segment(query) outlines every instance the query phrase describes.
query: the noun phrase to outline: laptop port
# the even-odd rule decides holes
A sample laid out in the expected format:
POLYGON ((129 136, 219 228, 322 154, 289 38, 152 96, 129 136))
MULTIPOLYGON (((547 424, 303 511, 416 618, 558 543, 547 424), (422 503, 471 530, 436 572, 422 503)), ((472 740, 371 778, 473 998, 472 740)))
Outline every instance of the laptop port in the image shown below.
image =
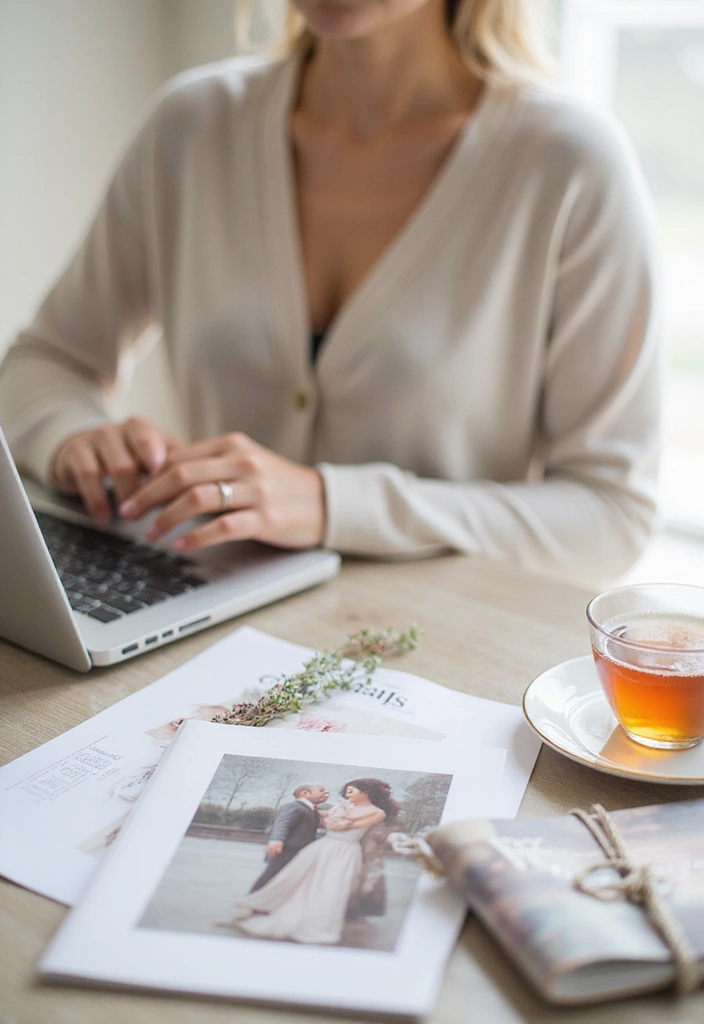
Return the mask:
POLYGON ((153 636, 145 639, 145 645, 149 645, 153 644, 157 642, 158 638, 157 636, 153 636))
POLYGON ((209 615, 183 625, 179 627, 179 634, 189 630, 193 629, 206 623, 210 621, 210 617, 209 615))
POLYGON ((122 649, 122 654, 125 655, 131 653, 139 649, 139 643, 134 643, 122 649))

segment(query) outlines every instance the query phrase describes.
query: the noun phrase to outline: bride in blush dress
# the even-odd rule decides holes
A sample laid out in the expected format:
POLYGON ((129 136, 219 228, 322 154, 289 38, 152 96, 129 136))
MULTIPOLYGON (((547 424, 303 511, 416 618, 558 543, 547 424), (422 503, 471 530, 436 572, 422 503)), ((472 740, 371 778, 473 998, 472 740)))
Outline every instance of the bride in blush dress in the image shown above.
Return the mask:
POLYGON ((238 901, 230 926, 253 937, 319 944, 336 944, 341 938, 348 900, 360 873, 362 862, 360 842, 367 830, 374 825, 396 817, 398 806, 391 795, 389 784, 377 779, 365 778, 346 783, 340 791, 344 799, 323 815, 326 828, 325 836, 305 847, 263 887, 238 901))

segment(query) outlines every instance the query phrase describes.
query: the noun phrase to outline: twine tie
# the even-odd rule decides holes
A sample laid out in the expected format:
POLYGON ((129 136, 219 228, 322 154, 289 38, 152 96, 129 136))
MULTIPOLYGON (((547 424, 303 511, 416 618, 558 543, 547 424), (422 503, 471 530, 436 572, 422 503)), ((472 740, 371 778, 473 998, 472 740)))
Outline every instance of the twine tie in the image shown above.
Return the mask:
POLYGON ((626 844, 613 819, 601 804, 593 804, 589 813, 577 808, 571 811, 589 830, 604 852, 607 860, 590 865, 576 875, 573 881, 574 886, 585 894, 605 901, 624 899, 641 907, 653 927, 671 951, 676 972, 676 987, 679 993, 684 994, 694 991, 702 981, 701 971, 697 955, 675 915, 660 893, 656 879, 649 865, 634 863, 630 858, 626 844), (613 882, 601 883, 591 880, 590 876, 606 868, 613 868, 621 877, 613 882))

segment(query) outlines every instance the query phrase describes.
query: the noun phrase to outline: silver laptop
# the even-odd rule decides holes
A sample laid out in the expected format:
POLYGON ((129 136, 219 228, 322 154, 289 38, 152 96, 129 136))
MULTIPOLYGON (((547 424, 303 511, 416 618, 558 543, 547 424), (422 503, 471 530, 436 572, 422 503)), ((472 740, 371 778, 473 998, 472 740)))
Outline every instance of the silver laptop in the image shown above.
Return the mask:
POLYGON ((29 482, 23 484, 0 429, 0 637, 80 671, 119 662, 307 588, 335 576, 341 560, 336 553, 322 549, 289 552, 252 542, 234 542, 184 558, 168 550, 168 545, 147 545, 141 538, 149 522, 102 528, 81 511, 80 504, 53 497, 29 482))

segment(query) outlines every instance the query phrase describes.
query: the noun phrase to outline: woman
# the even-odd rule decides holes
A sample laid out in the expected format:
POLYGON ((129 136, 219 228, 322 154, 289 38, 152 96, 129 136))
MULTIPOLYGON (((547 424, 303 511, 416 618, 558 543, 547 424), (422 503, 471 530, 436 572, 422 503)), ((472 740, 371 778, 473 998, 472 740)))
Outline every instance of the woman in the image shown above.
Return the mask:
POLYGON ((526 567, 602 579, 620 573, 640 553, 652 528, 658 429, 658 365, 650 214, 639 173, 625 137, 610 121, 536 84, 535 0, 294 0, 304 30, 283 57, 237 59, 180 76, 162 95, 122 162, 84 246, 7 357, 0 379, 0 409, 18 463, 66 492, 79 493, 98 521, 110 517, 104 479, 111 476, 123 516, 133 519, 161 506, 150 536, 154 539, 198 513, 215 514, 174 543, 180 551, 247 537, 290 548, 325 544, 344 553, 389 557, 422 557, 452 550, 513 561, 526 567), (111 423, 108 400, 129 347, 152 322, 159 322, 192 440, 181 446, 147 419, 111 423))
POLYGON ((262 888, 238 901, 233 921, 223 923, 255 937, 321 944, 334 944, 340 941, 349 897, 360 874, 362 865, 361 840, 369 828, 396 817, 397 807, 387 783, 372 777, 347 782, 340 791, 345 800, 324 814, 325 835, 304 848, 262 888))

